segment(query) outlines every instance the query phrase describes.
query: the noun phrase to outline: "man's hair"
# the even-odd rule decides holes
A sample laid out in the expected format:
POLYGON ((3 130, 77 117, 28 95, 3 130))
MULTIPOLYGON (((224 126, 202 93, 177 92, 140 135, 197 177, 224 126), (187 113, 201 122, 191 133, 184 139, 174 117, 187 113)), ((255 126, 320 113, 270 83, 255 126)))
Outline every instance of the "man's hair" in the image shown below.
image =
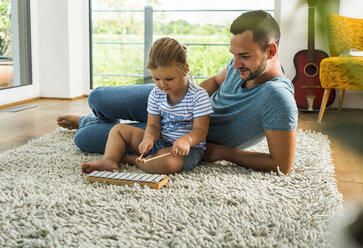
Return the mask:
POLYGON ((146 69, 155 69, 159 67, 176 66, 177 70, 184 71, 187 60, 187 48, 174 39, 168 37, 164 37, 159 39, 153 43, 152 47, 151 47, 148 55, 148 59, 146 69))
POLYGON ((241 34, 247 31, 253 31, 253 38, 256 43, 258 43, 263 50, 268 46, 270 42, 274 42, 278 46, 280 38, 280 30, 278 24, 274 18, 268 13, 262 10, 256 10, 254 11, 246 12, 241 15, 234 20, 230 28, 230 32, 235 35, 241 34))

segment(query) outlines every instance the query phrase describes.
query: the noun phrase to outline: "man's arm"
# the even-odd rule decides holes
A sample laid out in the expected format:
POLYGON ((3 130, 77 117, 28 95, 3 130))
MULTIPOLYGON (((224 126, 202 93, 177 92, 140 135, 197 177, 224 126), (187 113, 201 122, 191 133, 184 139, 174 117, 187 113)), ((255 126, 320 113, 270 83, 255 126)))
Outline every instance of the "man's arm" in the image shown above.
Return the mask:
POLYGON ((251 152, 217 144, 212 144, 208 143, 206 152, 203 159, 206 161, 212 162, 220 160, 225 160, 251 169, 263 171, 277 171, 277 166, 282 173, 287 174, 290 172, 293 163, 296 141, 296 129, 291 131, 285 131, 265 130, 269 151, 270 153, 251 152))
POLYGON ((217 74, 205 80, 201 83, 200 82, 199 86, 203 87, 208 93, 210 97, 214 92, 216 92, 220 86, 224 81, 227 73, 227 68, 225 68, 217 74))

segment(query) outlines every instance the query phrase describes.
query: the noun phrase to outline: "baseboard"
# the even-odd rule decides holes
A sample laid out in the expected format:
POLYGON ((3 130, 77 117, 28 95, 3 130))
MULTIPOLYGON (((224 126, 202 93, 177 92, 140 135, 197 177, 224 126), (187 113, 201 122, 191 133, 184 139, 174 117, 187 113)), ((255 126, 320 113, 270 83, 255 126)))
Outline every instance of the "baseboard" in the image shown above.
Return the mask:
POLYGON ((15 102, 7 104, 1 105, 0 104, 0 109, 10 108, 11 107, 25 103, 41 99, 40 97, 34 97, 36 98, 31 98, 15 102))
POLYGON ((88 94, 85 94, 83 95, 70 98, 54 97, 40 97, 40 99, 46 99, 61 100, 73 100, 80 99, 86 97, 88 97, 88 94))
MULTIPOLYGON (((344 97, 342 109, 363 109, 363 90, 354 90, 346 89, 344 97)), ((334 102, 332 105, 333 108, 337 108, 338 107, 339 99, 339 90, 336 90, 336 97, 334 102)))
POLYGON ((1 105, 0 104, 0 109, 10 108, 11 107, 22 104, 33 101, 43 99, 63 100, 74 100, 83 98, 88 97, 88 94, 86 94, 79 96, 70 98, 66 98, 48 97, 36 97, 23 100, 7 104, 1 105))

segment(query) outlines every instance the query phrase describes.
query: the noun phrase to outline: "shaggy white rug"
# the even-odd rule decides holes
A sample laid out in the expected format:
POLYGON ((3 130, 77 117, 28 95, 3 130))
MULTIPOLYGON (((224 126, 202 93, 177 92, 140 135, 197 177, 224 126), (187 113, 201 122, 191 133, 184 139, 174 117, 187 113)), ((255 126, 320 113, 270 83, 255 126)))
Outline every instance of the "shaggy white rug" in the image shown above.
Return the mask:
MULTIPOLYGON (((0 154, 0 247, 7 247, 325 247, 330 246, 328 238, 331 220, 342 212, 342 198, 337 189, 328 138, 323 134, 299 130, 297 139, 296 156, 292 172, 287 176, 276 173, 264 173, 250 170, 226 162, 203 164, 191 171, 170 176, 167 186, 159 190, 142 188, 138 185, 130 186, 118 186, 94 183, 88 183, 81 171, 80 166, 83 162, 98 159, 102 155, 81 153, 72 142, 74 132, 59 128, 52 133, 30 141, 26 145, 0 154)), ((267 145, 264 141, 250 150, 267 152, 267 145)), ((124 165, 124 171, 138 171, 133 167, 124 165)))

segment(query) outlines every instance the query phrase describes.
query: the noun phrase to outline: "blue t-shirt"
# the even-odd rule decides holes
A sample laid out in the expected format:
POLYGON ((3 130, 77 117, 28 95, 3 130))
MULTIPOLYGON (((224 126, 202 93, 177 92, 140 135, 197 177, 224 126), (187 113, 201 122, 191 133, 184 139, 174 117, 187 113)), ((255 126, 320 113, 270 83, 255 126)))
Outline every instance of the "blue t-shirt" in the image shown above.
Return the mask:
POLYGON ((290 80, 284 76, 275 77, 255 87, 249 89, 241 87, 245 81, 240 78, 240 74, 238 70, 233 68, 233 60, 227 65, 227 72, 225 80, 218 89, 211 97, 211 101, 214 112, 211 116, 210 127, 206 142, 221 144, 234 147, 245 148, 258 143, 265 135, 264 130, 274 130, 287 131, 295 129, 297 126, 298 113, 296 103, 294 97, 294 89, 290 80))

